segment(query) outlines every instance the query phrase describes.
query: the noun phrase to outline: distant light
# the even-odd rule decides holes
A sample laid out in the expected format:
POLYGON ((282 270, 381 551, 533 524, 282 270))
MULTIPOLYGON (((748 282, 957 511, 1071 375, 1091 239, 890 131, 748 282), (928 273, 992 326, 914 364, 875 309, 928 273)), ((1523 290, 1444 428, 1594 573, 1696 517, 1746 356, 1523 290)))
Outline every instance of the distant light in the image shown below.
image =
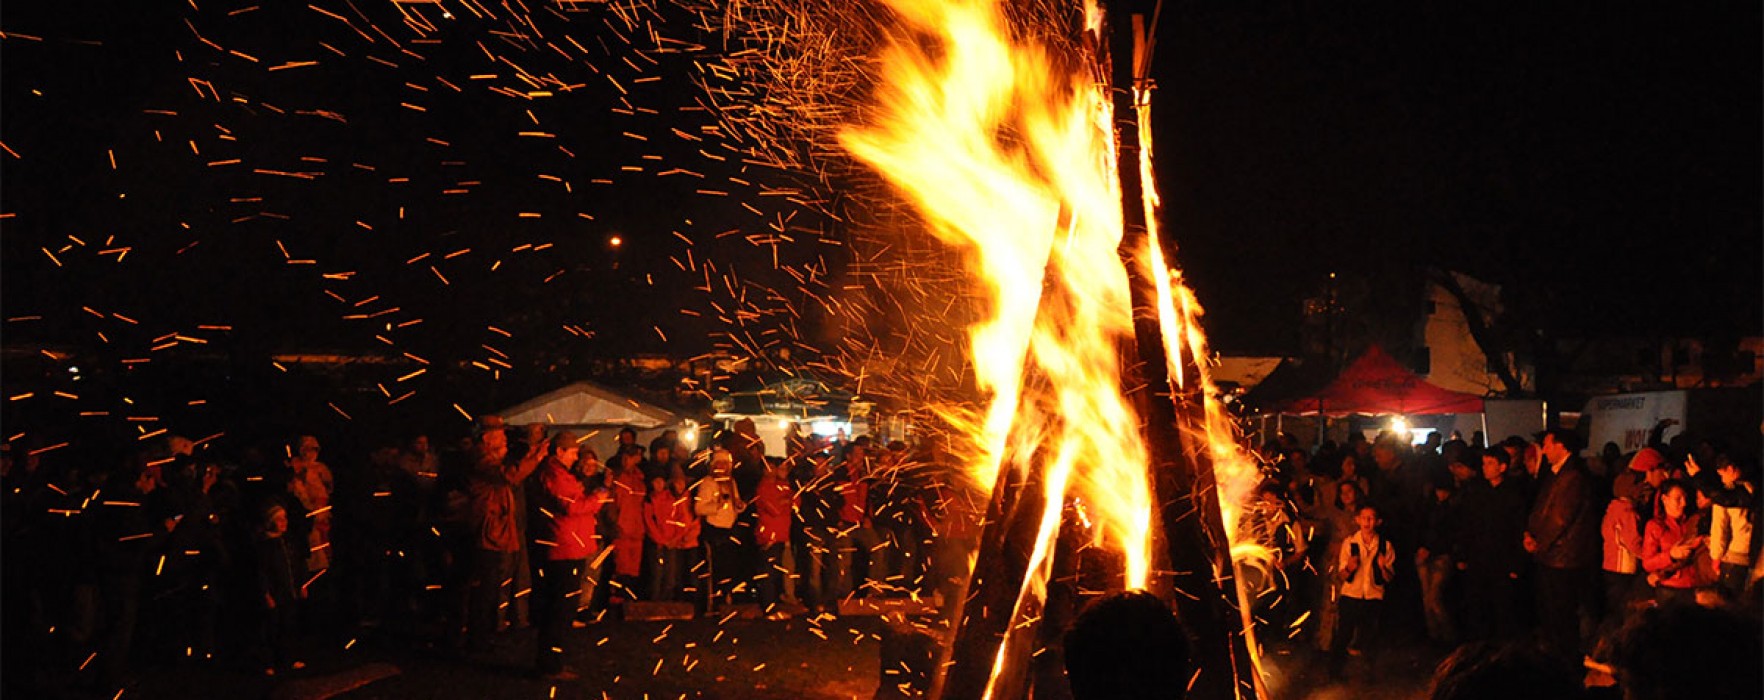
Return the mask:
POLYGON ((78 374, 81 370, 76 366, 68 366, 68 372, 72 374, 78 374))
POLYGON ((1394 432, 1401 433, 1405 433, 1409 432, 1409 425, 1405 418, 1399 416, 1392 419, 1390 425, 1390 429, 1394 432))
POLYGON ((819 421, 812 424, 811 429, 814 434, 829 437, 837 436, 842 431, 850 432, 850 423, 831 421, 819 421))
POLYGON ((609 246, 615 248, 621 247, 623 242, 622 237, 615 235, 610 237, 608 241, 609 246))
POLYGON ((788 419, 780 419, 777 425, 779 430, 783 430, 787 431, 791 429, 793 423, 788 419))

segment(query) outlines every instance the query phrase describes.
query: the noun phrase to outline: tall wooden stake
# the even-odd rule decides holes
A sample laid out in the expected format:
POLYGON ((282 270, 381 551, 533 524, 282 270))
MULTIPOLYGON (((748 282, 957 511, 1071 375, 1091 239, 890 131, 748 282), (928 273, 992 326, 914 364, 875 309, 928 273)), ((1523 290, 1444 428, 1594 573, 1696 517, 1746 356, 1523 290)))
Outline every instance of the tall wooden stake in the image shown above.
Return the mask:
MULTIPOLYGON (((1018 596, 1030 573, 1029 566, 1039 533, 1040 524, 1046 508, 1062 508, 1062 502, 1047 503, 1044 467, 1047 457, 1039 447, 1031 454, 1014 453, 1018 431, 1029 428, 1014 423, 1006 443, 1008 452, 1001 461, 983 524, 974 570, 966 586, 961 615, 954 623, 954 637, 947 653, 933 673, 930 698, 979 699, 986 693, 996 663, 1010 670, 995 686, 995 698, 1021 698, 1028 688, 1024 669, 1036 631, 1032 622, 1027 629, 1012 629, 1018 596)), ((1037 313, 1067 301, 1058 278, 1057 264, 1051 253, 1044 269, 1043 293, 1037 313)), ((1026 358, 1024 388, 1019 402, 1034 401, 1046 392, 1037 390, 1036 384, 1043 381, 1032 360, 1026 358)), ((1062 210, 1057 231, 1067 230, 1070 213, 1062 210)), ((1055 412, 1044 409, 1044 415, 1057 416, 1055 412)))
MULTIPOLYGON (((1239 607, 1242 603, 1220 507, 1213 467, 1205 440, 1205 397, 1197 380, 1179 389, 1170 376, 1159 322, 1156 285, 1136 261, 1148 248, 1149 229, 1142 171, 1138 95, 1147 89, 1149 51, 1143 15, 1129 13, 1124 2, 1105 17, 1110 28, 1109 50, 1097 52, 1113 85, 1124 230, 1119 252, 1128 273, 1139 363, 1125 372, 1124 386, 1145 388, 1136 392, 1150 461, 1152 490, 1157 512, 1154 567, 1170 574, 1155 581, 1154 592, 1172 604, 1194 643, 1191 660, 1198 673, 1187 697, 1200 699, 1258 697, 1264 694, 1239 607)), ((1198 377, 1197 359, 1181 352, 1181 370, 1185 376, 1198 377)), ((1168 269, 1168 261, 1158 260, 1150 266, 1156 270, 1168 269)))

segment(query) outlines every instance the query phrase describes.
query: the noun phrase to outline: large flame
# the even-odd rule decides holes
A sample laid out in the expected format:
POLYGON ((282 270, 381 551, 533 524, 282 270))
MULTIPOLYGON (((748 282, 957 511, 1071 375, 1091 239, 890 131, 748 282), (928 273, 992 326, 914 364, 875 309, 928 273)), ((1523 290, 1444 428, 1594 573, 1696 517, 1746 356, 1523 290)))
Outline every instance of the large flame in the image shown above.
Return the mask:
POLYGON ((896 0, 893 5, 909 30, 938 38, 935 53, 903 38, 882 57, 884 76, 873 121, 842 133, 842 141, 852 153, 891 179, 917 206, 930 228, 943 240, 963 250, 991 293, 991 318, 969 330, 979 387, 991 395, 970 467, 978 482, 991 485, 1007 454, 1016 456, 1014 468, 1031 469, 1033 459, 1044 459, 1047 513, 1030 572, 1043 573, 1066 495, 1077 495, 1099 524, 1096 535, 1125 556, 1125 587, 1144 588, 1150 575, 1149 539, 1151 512, 1145 445, 1134 428, 1139 421, 1122 394, 1119 349, 1133 331, 1127 277, 1117 252, 1123 231, 1109 99, 1096 81, 1042 45, 1012 45, 1004 20, 991 3, 975 1, 896 0))
MULTIPOLYGON (((1123 588, 1146 588, 1150 577, 1152 508, 1146 444, 1122 385, 1121 351, 1134 335, 1128 276, 1118 252, 1125 232, 1111 99, 1094 65, 1031 40, 1014 41, 1007 21, 990 0, 889 0, 902 23, 879 63, 881 78, 870 122, 842 130, 840 140, 851 153, 887 177, 916 206, 928 228, 961 252, 988 294, 988 317, 968 330, 974 370, 990 403, 970 424, 974 445, 968 467, 980 484, 991 486, 1001 469, 1039 470, 1046 505, 1012 619, 1012 626, 1039 617, 1065 503, 1081 502, 1097 542, 1124 556, 1123 588)), ((1236 533, 1241 503, 1255 484, 1258 468, 1242 448, 1205 371, 1208 356, 1193 295, 1169 267, 1155 228, 1133 262, 1157 286, 1158 315, 1172 381, 1188 394, 1205 396, 1204 424, 1185 426, 1192 441, 1206 446, 1217 483, 1226 533, 1236 533)), ((1157 202, 1152 186, 1146 94, 1135 93, 1143 144, 1141 168, 1148 222, 1155 226, 1157 202)), ((1259 547, 1233 539, 1232 557, 1254 556, 1259 547)), ((992 679, 998 680, 1011 642, 1000 645, 992 679)), ((1087 31, 1099 31, 1098 10, 1087 6, 1087 31)))

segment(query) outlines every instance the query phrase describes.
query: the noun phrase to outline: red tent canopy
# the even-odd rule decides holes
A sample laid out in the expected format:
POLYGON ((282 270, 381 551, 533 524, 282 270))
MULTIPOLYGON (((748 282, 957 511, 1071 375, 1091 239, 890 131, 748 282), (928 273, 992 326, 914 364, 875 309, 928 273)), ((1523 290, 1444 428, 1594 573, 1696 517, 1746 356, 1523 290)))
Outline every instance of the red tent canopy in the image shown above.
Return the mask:
POLYGON ((1322 390, 1311 396, 1290 400, 1278 406, 1278 413, 1307 415, 1321 412, 1327 415, 1366 414, 1393 414, 1416 415, 1465 413, 1480 413, 1484 410, 1482 397, 1441 388, 1431 384, 1399 363, 1380 347, 1374 345, 1322 390))

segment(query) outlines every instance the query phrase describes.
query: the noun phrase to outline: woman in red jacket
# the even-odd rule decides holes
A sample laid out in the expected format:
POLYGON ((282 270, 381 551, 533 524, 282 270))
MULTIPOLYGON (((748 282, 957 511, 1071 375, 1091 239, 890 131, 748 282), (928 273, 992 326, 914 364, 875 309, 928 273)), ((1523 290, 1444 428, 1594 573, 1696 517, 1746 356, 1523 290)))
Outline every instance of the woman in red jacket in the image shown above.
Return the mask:
POLYGON ((627 446, 621 450, 616 458, 612 488, 613 498, 617 508, 618 537, 613 554, 615 562, 616 585, 613 595, 618 598, 635 594, 642 568, 645 540, 644 504, 647 493, 646 481, 641 466, 643 450, 634 446, 627 446))
POLYGON ((756 517, 755 536, 761 555, 762 569, 756 576, 761 603, 769 609, 769 619, 784 619, 790 615, 777 607, 785 578, 792 574, 783 564, 785 551, 790 542, 793 513, 796 503, 795 492, 790 483, 788 462, 781 462, 762 477, 755 498, 756 517))
POLYGON ((1655 588, 1657 600, 1662 604, 1674 601, 1694 602, 1696 589, 1710 584, 1698 563, 1708 558, 1705 537, 1698 534, 1699 515, 1688 506, 1690 496, 1688 486, 1681 481, 1671 481, 1662 486, 1656 517, 1647 522, 1643 543, 1643 568, 1648 572, 1647 581, 1655 588))
POLYGON ((608 499, 604 490, 588 491, 573 470, 578 450, 576 437, 567 431, 553 437, 551 453, 538 470, 536 477, 539 488, 528 491, 535 500, 536 514, 532 522, 534 554, 540 563, 534 587, 538 635, 536 664, 541 675, 554 680, 569 680, 577 676, 564 668, 562 646, 577 608, 568 601, 570 592, 579 590, 582 573, 587 561, 599 551, 596 530, 599 513, 608 499))
POLYGON ((658 477, 651 480, 649 497, 645 504, 645 522, 648 535, 653 545, 654 557, 650 591, 650 600, 669 601, 678 599, 682 584, 687 553, 698 547, 699 521, 695 513, 683 471, 677 466, 671 469, 671 477, 668 481, 658 477))

